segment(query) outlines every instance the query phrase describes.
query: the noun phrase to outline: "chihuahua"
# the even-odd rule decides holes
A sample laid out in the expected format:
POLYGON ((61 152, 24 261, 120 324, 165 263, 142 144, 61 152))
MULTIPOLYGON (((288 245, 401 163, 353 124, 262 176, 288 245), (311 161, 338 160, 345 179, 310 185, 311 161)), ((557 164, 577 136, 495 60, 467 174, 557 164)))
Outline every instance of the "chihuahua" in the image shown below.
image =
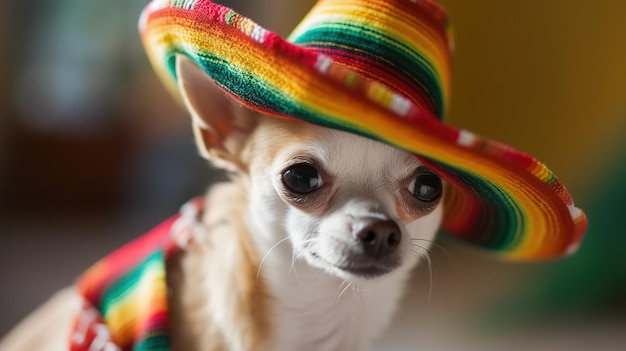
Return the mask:
MULTIPOLYGON (((196 140, 201 154, 232 174, 232 182, 213 186, 204 199, 204 209, 180 251, 166 262, 172 350, 301 350, 366 350, 390 322, 412 268, 428 257, 428 251, 442 220, 443 185, 441 179, 412 154, 370 139, 300 121, 265 116, 242 107, 218 87, 216 83, 188 58, 179 55, 176 68, 180 92, 192 118, 196 140)), ((60 293, 14 329, 0 345, 0 351, 66 350, 73 316, 80 305, 80 299, 71 288, 60 293)))

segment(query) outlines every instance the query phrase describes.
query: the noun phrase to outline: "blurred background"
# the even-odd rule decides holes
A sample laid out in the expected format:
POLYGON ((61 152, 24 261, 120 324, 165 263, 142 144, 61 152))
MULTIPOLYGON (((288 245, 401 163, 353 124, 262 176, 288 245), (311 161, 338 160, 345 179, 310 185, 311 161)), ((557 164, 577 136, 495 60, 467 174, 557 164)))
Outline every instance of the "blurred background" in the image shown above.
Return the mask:
MULTIPOLYGON (((505 142, 544 161, 561 179, 590 218, 590 229, 578 254, 556 262, 525 264, 499 262, 465 247, 442 234, 438 247, 433 249, 433 265, 419 268, 395 323, 377 347, 382 350, 626 350, 626 231, 624 223, 626 188, 626 2, 620 0, 573 1, 442 0, 454 24, 456 46, 452 108, 449 123, 505 142)), ((0 1, 0 336, 57 290, 72 283, 76 276, 100 257, 174 213, 185 200, 204 191, 210 183, 223 177, 197 155, 186 115, 163 88, 146 60, 137 32, 137 19, 147 0, 80 1, 76 0, 0 1)), ((314 0, 220 0, 268 28, 287 35, 314 0)))

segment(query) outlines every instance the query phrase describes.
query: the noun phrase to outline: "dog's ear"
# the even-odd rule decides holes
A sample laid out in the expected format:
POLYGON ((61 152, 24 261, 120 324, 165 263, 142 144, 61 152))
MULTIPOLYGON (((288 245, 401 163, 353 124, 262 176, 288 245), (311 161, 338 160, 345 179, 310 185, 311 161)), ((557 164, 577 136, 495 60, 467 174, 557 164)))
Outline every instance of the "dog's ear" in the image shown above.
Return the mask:
POLYGON ((187 56, 176 55, 176 72, 179 90, 186 106, 191 115, 194 133, 199 150, 204 157, 216 162, 220 166, 233 170, 245 170, 245 165, 241 162, 240 154, 246 140, 257 124, 258 116, 248 109, 242 106, 225 94, 223 90, 218 87, 217 83, 187 56))

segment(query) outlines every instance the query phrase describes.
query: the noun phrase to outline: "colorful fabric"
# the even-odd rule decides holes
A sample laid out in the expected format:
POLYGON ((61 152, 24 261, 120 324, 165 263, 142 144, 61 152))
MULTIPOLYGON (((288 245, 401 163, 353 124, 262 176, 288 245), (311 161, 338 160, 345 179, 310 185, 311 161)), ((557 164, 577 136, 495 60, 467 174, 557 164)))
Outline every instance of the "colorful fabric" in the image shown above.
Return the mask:
POLYGON ((80 278, 78 285, 79 292, 84 299, 82 311, 75 320, 74 331, 71 338, 70 351, 107 350, 169 350, 167 301, 165 279, 165 258, 170 229, 175 219, 170 219, 145 235, 114 252, 97 263, 80 278))
POLYGON ((445 10, 432 0, 320 0, 287 41, 228 8, 205 0, 154 0, 143 11, 139 26, 148 56, 160 77, 177 96, 175 64, 177 53, 190 57, 230 95, 248 108, 273 116, 298 119, 354 133, 390 144, 413 153, 450 183, 445 202, 444 228, 455 236, 509 259, 549 259, 575 252, 587 227, 586 215, 575 206, 570 195, 553 173, 537 160, 508 146, 453 127, 442 122, 450 95, 452 37, 445 10))
POLYGON ((78 292, 83 298, 83 305, 75 320, 70 340, 70 351, 163 351, 170 350, 167 290, 165 275, 166 270, 165 263, 168 257, 179 247, 186 244, 202 209, 202 200, 198 198, 189 202, 181 209, 181 213, 165 221, 146 234, 119 249, 98 262, 82 275, 78 282, 78 292))

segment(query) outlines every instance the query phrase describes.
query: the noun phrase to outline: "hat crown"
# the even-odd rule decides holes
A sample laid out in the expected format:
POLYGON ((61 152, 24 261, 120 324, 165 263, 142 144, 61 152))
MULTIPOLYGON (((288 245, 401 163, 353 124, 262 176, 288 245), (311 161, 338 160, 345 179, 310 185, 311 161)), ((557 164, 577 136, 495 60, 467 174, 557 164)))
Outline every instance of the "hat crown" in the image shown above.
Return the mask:
POLYGON ((452 41, 445 9, 431 0, 320 0, 305 17, 289 37, 290 41, 300 46, 310 48, 325 55, 367 78, 377 81, 397 93, 409 99, 419 108, 428 111, 442 119, 445 114, 449 98, 451 74, 451 53, 452 41))

